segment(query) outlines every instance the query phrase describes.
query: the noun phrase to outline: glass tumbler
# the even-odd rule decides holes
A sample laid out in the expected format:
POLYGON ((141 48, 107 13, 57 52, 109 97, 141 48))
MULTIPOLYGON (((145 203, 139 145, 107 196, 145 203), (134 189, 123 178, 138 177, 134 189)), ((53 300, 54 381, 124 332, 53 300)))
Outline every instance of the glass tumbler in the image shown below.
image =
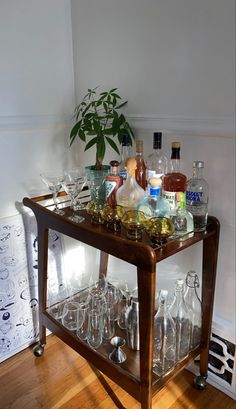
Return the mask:
POLYGON ((77 313, 79 306, 80 305, 76 302, 66 302, 63 309, 62 320, 62 324, 68 329, 72 331, 76 330, 77 328, 77 313))
POLYGON ((88 336, 89 323, 89 319, 88 315, 89 309, 88 305, 80 303, 77 312, 77 331, 76 333, 77 337, 81 339, 82 340, 86 340, 88 336))
POLYGON ((115 330, 115 313, 114 304, 110 302, 106 302, 103 307, 103 339, 105 340, 109 340, 114 336, 115 330))
POLYGON ((102 344, 103 330, 103 311, 102 307, 97 309, 93 309, 88 312, 88 332, 87 341, 90 346, 95 349, 100 348, 98 347, 102 344))

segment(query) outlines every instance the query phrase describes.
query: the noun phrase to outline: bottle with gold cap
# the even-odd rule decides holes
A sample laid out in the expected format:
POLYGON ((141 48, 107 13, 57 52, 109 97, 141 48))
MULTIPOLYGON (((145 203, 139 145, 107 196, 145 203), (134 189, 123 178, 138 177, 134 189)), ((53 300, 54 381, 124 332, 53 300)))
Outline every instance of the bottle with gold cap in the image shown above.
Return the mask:
POLYGON ((136 154, 135 158, 137 163, 137 167, 135 173, 136 180, 139 185, 145 190, 146 190, 147 184, 146 171, 146 167, 143 154, 143 141, 141 140, 137 140, 136 143, 136 154))
POLYGON ((116 200, 117 204, 125 208, 125 210, 129 210, 136 209, 137 205, 145 195, 144 189, 140 187, 136 180, 135 176, 135 172, 137 167, 137 163, 135 158, 128 158, 126 162, 127 178, 123 185, 117 190, 116 195, 116 200))
POLYGON ((176 214, 179 193, 185 193, 186 189, 186 185, 187 179, 185 175, 180 172, 180 142, 174 142, 172 143, 171 166, 171 172, 166 174, 163 179, 162 196, 168 200, 171 208, 171 214, 174 215, 176 214))

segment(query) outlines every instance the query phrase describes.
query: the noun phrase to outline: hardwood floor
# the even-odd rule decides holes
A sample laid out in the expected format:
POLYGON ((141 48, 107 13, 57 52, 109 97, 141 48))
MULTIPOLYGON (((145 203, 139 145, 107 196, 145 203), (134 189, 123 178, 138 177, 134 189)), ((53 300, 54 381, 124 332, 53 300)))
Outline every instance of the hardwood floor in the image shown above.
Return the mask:
MULTIPOLYGON (((120 409, 139 409, 141 405, 122 389, 103 375, 90 366, 86 361, 54 335, 49 335, 47 339, 44 355, 40 358, 35 358, 30 347, 4 362, 0 366, 0 409, 120 409)), ((236 402, 210 385, 203 391, 197 391, 192 385, 193 375, 186 370, 179 375, 159 392, 153 399, 153 409, 236 409, 236 402)))

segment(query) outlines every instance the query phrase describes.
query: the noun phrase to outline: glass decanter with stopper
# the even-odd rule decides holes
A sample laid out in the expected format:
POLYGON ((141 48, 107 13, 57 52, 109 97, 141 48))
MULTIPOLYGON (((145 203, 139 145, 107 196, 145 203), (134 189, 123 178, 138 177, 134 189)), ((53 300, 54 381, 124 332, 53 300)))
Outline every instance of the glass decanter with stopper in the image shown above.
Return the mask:
POLYGON ((194 349, 200 344, 201 338, 202 314, 201 300, 198 295, 197 290, 200 286, 199 278, 195 271, 191 270, 187 273, 186 280, 186 290, 184 295, 184 299, 189 312, 191 324, 190 343, 190 350, 194 349))
POLYGON ((175 283, 175 296, 173 302, 170 307, 170 312, 173 319, 175 323, 176 331, 176 358, 177 362, 183 359, 188 356, 189 350, 190 340, 191 326, 190 315, 184 299, 184 279, 177 279, 175 283))
POLYGON ((128 158, 126 162, 127 174, 127 178, 123 185, 117 190, 116 195, 116 199, 117 205, 121 206, 126 210, 135 210, 138 204, 145 195, 144 189, 140 187, 136 180, 135 176, 135 172, 137 167, 137 163, 135 158, 128 158))
POLYGON ((176 347, 175 324, 168 308, 167 302, 168 294, 168 290, 161 290, 159 294, 159 307, 156 314, 154 318, 154 341, 153 364, 153 372, 159 376, 163 376, 170 372, 174 368, 176 361, 176 347))

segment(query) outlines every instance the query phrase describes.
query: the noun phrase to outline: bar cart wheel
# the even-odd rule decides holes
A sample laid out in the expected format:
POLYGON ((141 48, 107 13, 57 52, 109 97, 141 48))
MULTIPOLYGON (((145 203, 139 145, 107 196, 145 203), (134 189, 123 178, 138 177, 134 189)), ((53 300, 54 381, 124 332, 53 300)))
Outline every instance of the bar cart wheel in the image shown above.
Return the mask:
POLYGON ((200 390, 204 390, 206 387, 207 386, 206 377, 200 376, 196 376, 194 379, 194 385, 196 389, 200 390))
POLYGON ((43 355, 44 351, 44 345, 43 345, 39 343, 33 348, 33 354, 37 357, 41 357, 43 355))

